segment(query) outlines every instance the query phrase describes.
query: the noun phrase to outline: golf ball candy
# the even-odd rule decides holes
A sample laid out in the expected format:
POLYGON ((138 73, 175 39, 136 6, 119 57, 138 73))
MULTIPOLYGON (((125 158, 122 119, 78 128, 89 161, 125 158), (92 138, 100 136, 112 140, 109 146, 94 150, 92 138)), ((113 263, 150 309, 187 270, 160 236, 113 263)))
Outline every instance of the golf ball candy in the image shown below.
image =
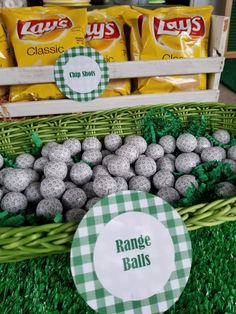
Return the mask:
POLYGON ((193 185, 197 188, 198 188, 198 184, 196 180, 195 176, 191 175, 183 175, 177 179, 175 184, 175 188, 181 195, 185 196, 188 189, 188 188, 193 186, 193 185))
POLYGON ((42 147, 41 154, 43 157, 48 157, 49 153, 51 149, 52 148, 58 145, 56 142, 50 142, 46 144, 42 147))
POLYGON ((64 192, 65 190, 65 185, 63 181, 61 179, 53 177, 48 177, 42 180, 40 187, 40 192, 44 199, 45 198, 60 198, 64 192))
POLYGON ((234 160, 230 159, 225 159, 224 158, 223 163, 225 163, 229 164, 232 171, 235 172, 236 172, 236 162, 234 160))
POLYGON ((128 190, 128 185, 126 180, 122 177, 116 177, 114 178, 117 184, 117 188, 116 192, 119 192, 128 190))
POLYGON ((122 145, 122 138, 117 134, 108 134, 110 135, 106 135, 104 139, 104 144, 105 148, 109 151, 114 152, 122 145))
POLYGON ((137 175, 141 176, 150 177, 156 173, 157 168, 156 163, 152 158, 148 157, 142 157, 138 159, 135 164, 135 171, 137 175))
POLYGON ((219 197, 231 197, 236 195, 236 186, 233 184, 229 182, 220 182, 222 183, 218 183, 215 188, 216 195, 219 197))
POLYGON ((63 180, 66 178, 68 169, 66 164, 65 162, 57 161, 51 161, 46 164, 44 168, 44 173, 45 177, 56 177, 62 180, 63 180))
POLYGON ((72 188, 72 189, 65 190, 67 191, 63 194, 62 198, 62 202, 65 208, 69 209, 76 208, 82 208, 85 204, 87 200, 87 197, 85 193, 82 189, 78 188, 72 188))
POLYGON ((158 144, 149 144, 147 148, 145 153, 147 157, 149 157, 156 161, 158 159, 164 156, 164 150, 162 146, 158 144))
POLYGON ((113 154, 110 154, 106 156, 105 156, 102 161, 102 165, 106 167, 107 167, 109 160, 113 158, 113 157, 117 155, 113 154))
POLYGON ((86 195, 88 199, 91 198, 95 197, 97 196, 95 192, 94 191, 93 186, 93 182, 90 182, 86 183, 86 184, 82 186, 82 188, 86 195))
POLYGON ((75 208, 68 210, 65 215, 65 218, 67 222, 80 222, 82 220, 86 213, 86 211, 80 208, 75 208))
POLYGON ((235 145, 231 147, 230 147, 227 154, 228 159, 232 159, 232 160, 236 161, 236 145, 235 145))
POLYGON ((29 203, 37 204, 38 202, 42 200, 43 197, 42 196, 40 192, 40 182, 32 182, 26 189, 24 192, 24 194, 26 197, 29 203))
POLYGON ((34 170, 41 173, 44 171, 44 167, 49 161, 50 160, 46 157, 41 157, 37 159, 36 158, 33 168, 34 170))
POLYGON ((33 169, 29 169, 31 168, 27 169, 24 169, 25 173, 28 175, 30 183, 39 181, 39 176, 38 172, 33 169))
POLYGON ((230 135, 228 131, 221 129, 218 130, 213 133, 213 137, 219 142, 222 144, 228 144, 230 141, 230 135))
POLYGON ((212 146, 211 142, 205 137, 199 137, 197 140, 197 146, 194 151, 195 152, 199 154, 202 154, 200 153, 204 150, 202 149, 208 148, 212 146))
POLYGON ((78 164, 73 165, 70 171, 70 177, 73 183, 74 183, 77 185, 83 185, 88 182, 89 182, 92 177, 93 173, 93 172, 90 166, 83 162, 76 163, 78 164))
POLYGON ((175 162, 171 159, 165 156, 163 157, 162 157, 158 159, 156 164, 157 166, 157 170, 164 170, 172 172, 176 171, 175 170, 175 162))
POLYGON ((196 137, 191 134, 187 133, 180 135, 177 139, 176 144, 177 148, 182 152, 187 152, 185 153, 191 152, 195 150, 197 146, 197 141, 196 137))
POLYGON ((147 144, 146 140, 142 137, 137 135, 130 135, 126 137, 124 142, 126 143, 124 144, 130 144, 136 146, 137 150, 138 148, 139 154, 141 154, 145 153, 145 152, 147 148, 147 144))
POLYGON ((9 172, 13 170, 13 168, 4 168, 0 170, 0 185, 4 185, 4 181, 5 175, 9 172))
POLYGON ((161 198, 167 202, 169 203, 173 203, 177 202, 180 198, 180 196, 177 190, 172 187, 167 186, 162 188, 158 191, 157 196, 161 198))
POLYGON ((85 206, 85 209, 88 210, 92 208, 96 203, 100 201, 101 198, 97 197, 92 197, 94 198, 89 199, 85 206))
POLYGON ((162 136, 159 140, 159 144, 163 147, 165 153, 173 153, 175 151, 176 147, 176 141, 174 137, 170 135, 164 135, 166 136, 162 136))
POLYGON ((93 183, 93 188, 95 192, 98 197, 104 197, 116 192, 117 188, 117 184, 115 180, 115 179, 110 176, 98 176, 100 177, 96 177, 93 183))
POLYGON ((124 176, 123 174, 123 178, 127 181, 129 181, 132 177, 136 176, 136 175, 133 168, 131 166, 129 170, 124 176))
POLYGON ((44 199, 39 202, 36 209, 36 215, 39 216, 50 217, 54 218, 57 214, 62 214, 63 210, 63 207, 60 201, 56 198, 46 198, 48 199, 44 199))
POLYGON ((30 182, 30 178, 29 176, 24 169, 12 169, 12 170, 7 172, 5 176, 3 181, 4 185, 9 191, 16 192, 20 192, 26 189, 30 182))
POLYGON ((209 161, 221 161, 226 158, 226 153, 224 149, 220 147, 209 147, 211 148, 206 148, 202 151, 201 156, 202 161, 204 162, 209 161))
POLYGON ((101 152, 102 154, 102 158, 107 157, 105 156, 111 155, 111 152, 110 151, 105 149, 106 150, 102 150, 101 152))
POLYGON ((187 174, 191 172, 194 167, 201 163, 200 156, 195 153, 182 153, 176 158, 175 163, 175 167, 178 172, 182 172, 187 174))
POLYGON ((67 162, 71 160, 71 153, 69 149, 63 145, 59 144, 57 144, 57 145, 51 148, 48 155, 50 161, 56 161, 67 162))
POLYGON ((64 181, 65 186, 65 190, 67 190, 72 188, 76 188, 77 187, 73 182, 69 181, 64 181))
POLYGON ((171 172, 164 170, 159 170, 153 177, 153 184, 155 188, 159 190, 160 189, 164 187, 169 186, 171 187, 174 186, 175 181, 175 177, 174 176, 171 172))
POLYGON ((0 170, 2 168, 4 164, 4 160, 2 155, 0 155, 0 170))
POLYGON ((143 176, 135 176, 131 178, 129 182, 129 190, 139 191, 148 192, 151 190, 151 183, 149 179, 147 177, 143 176))
POLYGON ((102 159, 102 155, 101 151, 93 149, 88 149, 90 150, 86 150, 82 155, 82 158, 81 158, 84 162, 94 165, 99 165, 101 163, 102 159))
POLYGON ((100 141, 95 137, 89 137, 85 139, 82 144, 82 150, 84 151, 92 149, 101 151, 102 147, 102 145, 100 141))
POLYGON ((3 189, 0 189, 0 202, 2 198, 4 194, 4 193, 3 189))
POLYGON ((19 168, 23 169, 28 168, 33 168, 35 160, 35 159, 31 154, 25 153, 23 154, 21 154, 17 156, 15 163, 16 163, 16 167, 19 168))
POLYGON ((129 160, 130 164, 131 164, 137 160, 139 156, 139 151, 135 145, 131 144, 124 144, 116 151, 116 155, 123 157, 125 157, 129 160))
POLYGON ((22 210, 26 209, 28 204, 27 199, 22 193, 16 192, 10 192, 6 194, 5 195, 1 201, 1 208, 3 211, 5 210, 11 213, 16 213, 21 211, 22 210))
POLYGON ((78 139, 74 138, 71 138, 64 141, 63 145, 69 149, 72 157, 73 156, 74 156, 80 153, 81 151, 81 143, 78 139))
POLYGON ((130 164, 128 159, 126 157, 120 156, 115 156, 109 160, 107 166, 107 168, 110 174, 114 176, 118 176, 122 177, 126 175, 130 168, 130 164))
POLYGON ((105 175, 109 175, 109 173, 106 167, 102 165, 98 165, 94 167, 93 170, 93 178, 95 178, 97 176, 105 175))

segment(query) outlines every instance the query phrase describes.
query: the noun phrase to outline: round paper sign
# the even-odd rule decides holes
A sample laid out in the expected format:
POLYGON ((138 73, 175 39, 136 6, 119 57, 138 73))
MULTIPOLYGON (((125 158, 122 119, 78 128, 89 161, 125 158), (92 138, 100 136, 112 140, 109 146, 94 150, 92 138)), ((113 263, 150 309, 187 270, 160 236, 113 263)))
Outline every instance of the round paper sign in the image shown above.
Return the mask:
POLYGON ((108 196, 97 203, 86 215, 80 224, 74 237, 71 253, 71 268, 74 281, 79 293, 92 309, 101 314, 110 313, 123 313, 127 314, 144 313, 150 314, 163 313, 177 301, 187 282, 190 274, 192 252, 189 234, 177 211, 161 199, 148 193, 133 191, 126 191, 108 196))
POLYGON ((98 97, 106 88, 109 82, 109 69, 107 64, 102 55, 95 50, 89 47, 77 46, 79 47, 74 47, 64 52, 59 58, 56 63, 54 70, 54 77, 57 85, 61 92, 67 97, 77 101, 89 101, 94 99, 98 97))

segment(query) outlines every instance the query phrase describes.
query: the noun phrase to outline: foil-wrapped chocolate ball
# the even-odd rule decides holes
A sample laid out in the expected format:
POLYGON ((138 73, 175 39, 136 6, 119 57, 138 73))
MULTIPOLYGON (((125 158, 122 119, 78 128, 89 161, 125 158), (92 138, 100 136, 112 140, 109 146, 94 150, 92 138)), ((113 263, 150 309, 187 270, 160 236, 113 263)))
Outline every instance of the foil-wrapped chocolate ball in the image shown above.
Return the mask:
POLYGON ((222 144, 228 144, 230 141, 230 135, 228 131, 226 130, 220 129, 218 130, 213 133, 213 137, 219 142, 222 144))
POLYGON ((224 149, 220 147, 209 147, 211 148, 207 148, 203 149, 202 153, 201 154, 201 158, 203 162, 212 161, 221 161, 226 158, 226 153, 224 149))
POLYGON ((65 190, 65 185, 63 181, 61 179, 53 177, 48 177, 42 180, 40 187, 40 192, 44 199, 45 198, 60 198, 64 192, 65 190))
POLYGON ((68 210, 65 215, 66 222, 80 222, 82 220, 86 213, 86 211, 80 208, 74 208, 69 210, 68 210))
POLYGON ((27 168, 29 169, 24 169, 25 173, 28 175, 30 183, 39 181, 39 176, 38 172, 33 169, 27 168))
POLYGON ((132 177, 136 176, 136 175, 134 170, 131 166, 129 170, 124 176, 123 174, 123 178, 127 181, 129 181, 132 177))
POLYGON ((29 176, 24 169, 12 169, 8 171, 7 171, 5 176, 3 180, 4 185, 9 191, 16 192, 20 192, 25 190, 30 183, 30 178, 29 176))
POLYGON ((102 159, 102 155, 101 151, 93 149, 89 149, 87 150, 82 154, 82 158, 81 159, 85 162, 92 165, 99 165, 101 163, 102 159))
POLYGON ((95 178, 93 184, 93 188, 95 192, 98 197, 103 197, 107 196, 116 192, 117 188, 117 184, 115 180, 110 176, 100 176, 95 178))
POLYGON ((224 158, 223 163, 229 164, 232 171, 235 172, 236 172, 236 161, 235 161, 231 159, 225 159, 224 158))
POLYGON ((151 190, 151 183, 149 179, 147 177, 143 176, 135 176, 131 178, 129 182, 129 190, 139 191, 148 192, 151 190))
POLYGON ((165 153, 173 153, 175 151, 176 147, 176 141, 174 137, 170 135, 164 135, 166 136, 162 136, 159 140, 159 144, 163 147, 165 153))
POLYGON ((54 142, 50 142, 46 144, 42 147, 41 154, 43 157, 48 157, 49 153, 51 149, 52 148, 58 145, 58 143, 54 142))
POLYGON ((105 149, 106 150, 102 150, 101 152, 102 154, 102 158, 107 157, 105 156, 111 155, 111 152, 110 151, 105 149))
POLYGON ((162 188, 158 191, 157 196, 161 198, 167 202, 172 204, 173 203, 177 202, 180 198, 180 196, 177 190, 172 187, 167 186, 162 188))
POLYGON ((139 156, 139 151, 135 145, 131 144, 124 144, 116 151, 116 155, 127 158, 131 164, 137 160, 139 156))
POLYGON ((65 186, 65 190, 67 190, 72 188, 76 188, 77 187, 76 184, 72 183, 74 182, 68 181, 64 181, 65 186))
POLYGON ((11 167, 7 168, 4 168, 0 170, 0 185, 4 185, 4 181, 5 175, 13 169, 14 168, 9 168, 11 167))
POLYGON ((200 153, 204 150, 202 149, 208 148, 212 146, 211 142, 205 137, 199 137, 197 140, 197 146, 194 151, 195 153, 202 154, 200 153))
POLYGON ((116 192, 119 192, 128 190, 128 185, 126 180, 122 177, 116 177, 114 178, 117 184, 117 188, 116 192))
POLYGON ((153 177, 153 184, 155 188, 159 190, 160 189, 164 187, 169 186, 171 187, 174 186, 175 181, 175 177, 174 176, 171 172, 164 170, 159 170, 153 177))
POLYGON ((221 198, 236 196, 236 186, 233 184, 229 182, 219 182, 215 187, 215 192, 218 197, 223 197, 221 198))
POLYGON ((60 201, 56 198, 46 198, 48 199, 44 199, 39 202, 36 209, 36 215, 39 216, 50 217, 54 218, 57 214, 62 214, 63 210, 63 207, 60 201))
POLYGON ((2 198, 4 194, 4 192, 2 188, 1 187, 0 192, 0 202, 2 198))
POLYGON ((35 158, 30 154, 26 153, 22 154, 21 154, 17 156, 15 163, 16 163, 16 167, 19 168, 23 169, 28 168, 33 168, 34 162, 35 162, 35 158))
POLYGON ((183 175, 177 179, 175 184, 175 188, 181 195, 185 196, 188 189, 189 188, 193 186, 196 186, 194 187, 198 188, 198 184, 196 179, 195 176, 191 175, 183 175))
POLYGON ((6 194, 5 194, 1 201, 1 208, 4 212, 5 211, 12 213, 17 213, 21 211, 22 210, 26 209, 28 204, 27 199, 22 193, 16 192, 10 192, 6 194))
POLYGON ((117 176, 122 177, 126 175, 130 168, 130 163, 127 157, 121 156, 115 156, 109 160, 107 166, 107 168, 110 174, 114 176, 117 176))
POLYGON ((74 183, 77 185, 83 185, 88 182, 89 182, 92 177, 93 173, 93 172, 90 166, 83 162, 79 162, 73 166, 72 167, 70 171, 70 177, 73 183, 74 183))
POLYGON ((101 151, 102 147, 102 145, 100 141, 95 137, 89 137, 85 139, 82 143, 82 150, 84 151, 92 149, 101 151))
POLYGON ((72 157, 73 156, 74 156, 80 153, 81 151, 81 143, 78 139, 74 138, 71 138, 64 141, 63 145, 69 149, 72 157))
POLYGON ((147 148, 145 154, 146 156, 151 158, 156 161, 158 159, 164 156, 164 150, 162 146, 158 144, 149 144, 147 148))
POLYGON ((130 144, 136 146, 137 150, 138 148, 139 154, 144 154, 147 148, 147 144, 146 140, 142 137, 137 135, 130 135, 126 137, 124 141, 126 145, 127 144, 130 144))
POLYGON ((68 170, 67 166, 65 162, 57 161, 51 161, 46 164, 44 168, 44 173, 45 177, 56 177, 62 180, 63 180, 66 178, 68 170))
POLYGON ((48 156, 50 161, 55 161, 66 162, 70 161, 71 157, 71 153, 69 149, 63 145, 59 144, 50 149, 48 156))
POLYGON ((32 182, 26 189, 24 192, 24 194, 26 197, 29 203, 37 204, 37 203, 43 199, 43 198, 40 192, 40 182, 32 182))
POLYGON ((97 196, 95 192, 94 191, 93 186, 93 182, 90 182, 86 183, 86 184, 82 186, 82 188, 86 195, 88 199, 93 198, 97 196))
POLYGON ((106 135, 104 139, 104 145, 107 150, 111 152, 115 152, 122 144, 122 138, 117 134, 108 134, 110 135, 106 135))
POLYGON ((41 157, 37 159, 36 159, 34 163, 33 169, 38 172, 41 173, 44 171, 44 167, 49 161, 50 160, 46 157, 41 157))
POLYGON ((110 154, 110 155, 105 156, 102 161, 102 165, 106 167, 107 167, 109 160, 113 158, 113 157, 117 155, 113 154, 110 154))
POLYGON ((74 188, 66 190, 62 197, 62 202, 65 208, 67 209, 78 208, 82 208, 85 204, 87 200, 87 197, 85 193, 82 189, 78 188, 74 188))
POLYGON ((4 159, 2 155, 0 153, 0 169, 3 167, 4 163, 4 159))
POLYGON ((85 206, 85 209, 88 210, 93 207, 96 203, 100 201, 101 198, 97 197, 92 197, 94 198, 89 199, 85 206))
POLYGON ((236 145, 233 146, 228 149, 227 155, 228 159, 232 159, 232 160, 236 161, 236 145))
POLYGON ((135 164, 135 171, 137 175, 141 176, 150 177, 154 175, 156 173, 157 167, 156 163, 152 158, 148 157, 142 157, 138 159, 135 164))
POLYGON ((190 153, 183 153, 178 156, 175 161, 175 167, 178 172, 182 172, 187 174, 191 172, 193 168, 194 168, 201 163, 201 160, 198 154, 192 152, 190 153))
POLYGON ((176 171, 175 170, 175 162, 171 159, 165 156, 160 158, 157 161, 156 166, 157 164, 157 168, 158 172, 160 170, 164 170, 172 172, 176 171))
POLYGON ((94 167, 93 170, 93 178, 95 178, 97 176, 105 175, 109 175, 109 173, 107 169, 108 168, 102 165, 98 165, 94 167))
POLYGON ((197 145, 197 141, 196 137, 189 133, 184 133, 177 138, 176 143, 177 148, 182 152, 187 152, 185 153, 192 152, 196 149, 197 145))

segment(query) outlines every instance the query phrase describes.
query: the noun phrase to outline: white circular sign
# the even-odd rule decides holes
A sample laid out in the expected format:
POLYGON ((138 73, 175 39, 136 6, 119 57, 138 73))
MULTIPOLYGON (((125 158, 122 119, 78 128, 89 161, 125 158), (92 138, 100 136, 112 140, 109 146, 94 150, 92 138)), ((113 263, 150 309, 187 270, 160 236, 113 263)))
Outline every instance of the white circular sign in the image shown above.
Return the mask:
POLYGON ((175 252, 173 243, 168 229, 159 221, 154 217, 142 212, 128 212, 120 215, 111 220, 100 233, 96 242, 94 252, 94 266, 97 277, 103 286, 113 295, 125 301, 138 300, 146 299, 158 292, 163 292, 166 284, 175 268, 175 252))
POLYGON ((78 93, 88 93, 98 89, 98 86, 101 80, 101 71, 99 66, 96 61, 86 56, 76 56, 78 57, 70 58, 64 66, 64 81, 66 85, 74 91, 78 93))

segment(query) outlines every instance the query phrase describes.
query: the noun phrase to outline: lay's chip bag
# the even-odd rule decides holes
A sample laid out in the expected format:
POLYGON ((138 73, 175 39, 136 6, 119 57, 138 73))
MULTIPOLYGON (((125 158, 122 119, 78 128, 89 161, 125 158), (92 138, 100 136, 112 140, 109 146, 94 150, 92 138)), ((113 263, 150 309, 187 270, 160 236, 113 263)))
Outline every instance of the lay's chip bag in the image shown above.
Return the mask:
MULTIPOLYGON (((127 51, 126 44, 126 40, 124 32, 124 22, 122 17, 122 13, 130 7, 124 6, 117 7, 112 7, 105 9, 95 10, 88 12, 88 23, 86 35, 86 45, 96 50, 101 53, 107 62, 121 62, 128 61, 127 51)), ((114 80, 111 80, 107 88, 103 93, 102 96, 115 96, 126 95, 130 94, 131 85, 129 79, 118 79, 114 80)))
MULTIPOLYGON (((208 56, 208 41, 210 26, 210 20, 213 7, 209 6, 193 8, 192 7, 168 7, 152 10, 136 7, 125 13, 125 20, 131 28, 130 48, 132 60, 166 60, 186 58, 199 58, 208 56)), ((199 74, 195 75, 169 76, 159 77, 141 78, 137 80, 135 88, 137 93, 161 93, 198 90, 206 89, 207 79, 205 74, 199 74)))
MULTIPOLYGON (((13 66, 13 62, 12 57, 10 53, 10 50, 7 39, 7 34, 6 34, 4 26, 1 19, 1 10, 0 12, 0 68, 9 67, 13 66)), ((8 93, 8 87, 2 86, 0 86, 0 99, 8 93)))
MULTIPOLYGON (((87 23, 87 18, 86 9, 72 9, 61 7, 52 8, 36 7, 31 8, 12 8, 2 10, 2 16, 10 35, 10 39, 13 47, 18 66, 31 66, 54 65, 57 59, 65 50, 78 45, 85 46, 84 40, 87 23)), ((55 84, 35 84, 33 85, 21 85, 11 87, 10 94, 10 101, 37 100, 56 99, 65 98, 55 84)))

